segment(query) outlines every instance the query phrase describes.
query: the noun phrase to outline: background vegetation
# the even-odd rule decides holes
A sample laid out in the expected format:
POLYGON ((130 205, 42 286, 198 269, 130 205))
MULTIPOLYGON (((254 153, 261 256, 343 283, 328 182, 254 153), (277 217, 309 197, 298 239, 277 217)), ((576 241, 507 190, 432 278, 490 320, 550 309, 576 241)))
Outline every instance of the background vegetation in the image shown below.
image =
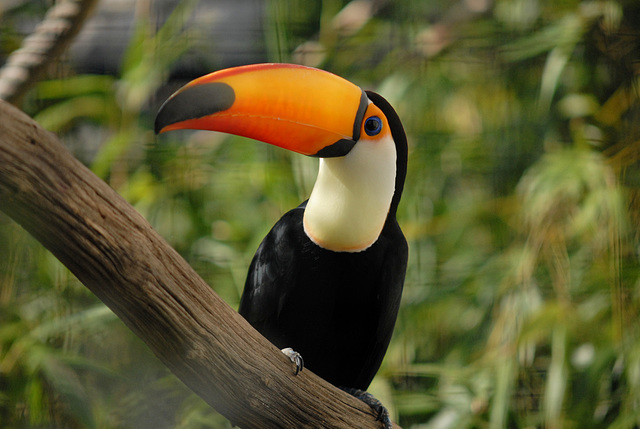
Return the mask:
MULTIPOLYGON (((469 0, 461 2, 408 0, 381 3, 371 10, 367 2, 272 0, 265 3, 264 44, 269 61, 298 62, 319 66, 384 95, 395 105, 405 125, 410 143, 409 176, 398 217, 410 243, 410 263, 400 315, 392 344, 370 391, 383 399, 404 428, 634 428, 640 426, 640 292, 638 254, 640 115, 638 76, 640 68, 640 4, 635 0, 469 0)), ((137 25, 117 75, 78 74, 67 60, 52 66, 49 78, 30 93, 22 108, 63 139, 75 154, 132 203, 232 306, 237 306, 248 263, 263 236, 282 213, 306 198, 315 178, 315 161, 246 140, 209 133, 180 133, 156 139, 151 130, 155 111, 169 90, 163 87, 183 54, 207 48, 193 44, 187 23, 195 3, 184 1, 159 31, 150 8, 137 7, 137 25)), ((225 428, 231 426, 171 375, 124 325, 33 239, 8 218, 0 216, 0 428, 225 428)), ((20 23, 41 15, 47 4, 32 2, 4 12, 0 22, 0 48, 5 55, 20 44, 20 23)))

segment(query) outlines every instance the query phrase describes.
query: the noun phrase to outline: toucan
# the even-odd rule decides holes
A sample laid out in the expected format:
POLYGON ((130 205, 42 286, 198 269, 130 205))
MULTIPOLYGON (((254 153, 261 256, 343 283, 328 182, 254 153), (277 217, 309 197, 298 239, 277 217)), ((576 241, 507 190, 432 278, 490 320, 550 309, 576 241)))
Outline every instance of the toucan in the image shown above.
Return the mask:
POLYGON ((382 97, 327 71, 293 64, 256 64, 221 70, 195 79, 174 93, 160 108, 155 123, 155 133, 181 129, 213 130, 248 137, 319 159, 318 177, 307 201, 283 215, 262 241, 251 263, 238 311, 262 334, 291 357, 298 367, 304 366, 329 382, 353 393, 366 391, 379 368, 390 341, 398 313, 407 265, 408 245, 396 219, 407 170, 407 140, 400 119, 390 104, 382 97))

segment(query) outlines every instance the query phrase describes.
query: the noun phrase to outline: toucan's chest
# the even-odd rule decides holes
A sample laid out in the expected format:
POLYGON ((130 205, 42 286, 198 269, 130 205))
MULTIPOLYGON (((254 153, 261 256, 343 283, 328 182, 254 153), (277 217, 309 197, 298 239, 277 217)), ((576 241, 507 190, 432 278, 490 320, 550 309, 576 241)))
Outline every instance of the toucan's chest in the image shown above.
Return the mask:
POLYGON ((396 222, 384 227, 377 240, 366 249, 358 252, 337 252, 322 248, 308 238, 303 227, 303 218, 306 202, 297 208, 287 213, 273 228, 261 244, 251 265, 245 293, 259 295, 263 302, 269 301, 279 316, 286 317, 283 312, 309 311, 309 308, 322 308, 326 318, 339 311, 364 317, 368 313, 374 314, 387 300, 400 293, 393 284, 400 283, 397 278, 403 276, 406 263, 406 242, 396 222))

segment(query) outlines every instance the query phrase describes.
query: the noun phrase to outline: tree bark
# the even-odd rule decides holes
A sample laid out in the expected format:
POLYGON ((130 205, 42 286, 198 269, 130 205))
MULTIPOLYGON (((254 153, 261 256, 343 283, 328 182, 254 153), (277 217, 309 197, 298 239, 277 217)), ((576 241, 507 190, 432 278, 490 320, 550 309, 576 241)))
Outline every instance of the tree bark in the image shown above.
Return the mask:
POLYGON ((122 319, 185 384, 233 423, 241 427, 264 428, 334 427, 339 428, 375 428, 380 426, 369 407, 306 370, 295 376, 295 365, 222 300, 125 200, 72 156, 53 134, 43 129, 29 117, 8 103, 0 101, 0 209, 20 224, 67 266, 80 280, 122 319))

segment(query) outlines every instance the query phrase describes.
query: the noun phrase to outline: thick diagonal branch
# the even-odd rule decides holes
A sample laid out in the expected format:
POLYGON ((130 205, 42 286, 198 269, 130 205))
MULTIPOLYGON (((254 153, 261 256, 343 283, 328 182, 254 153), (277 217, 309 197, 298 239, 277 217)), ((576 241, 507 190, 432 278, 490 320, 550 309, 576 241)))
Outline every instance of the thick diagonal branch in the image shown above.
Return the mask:
POLYGON ((8 103, 0 101, 0 209, 19 223, 66 265, 78 278, 122 319, 184 383, 239 427, 264 428, 336 427, 351 428, 379 427, 368 407, 306 370, 296 376, 292 363, 215 294, 181 257, 153 230, 146 220, 115 192, 74 158, 53 135, 8 103))

